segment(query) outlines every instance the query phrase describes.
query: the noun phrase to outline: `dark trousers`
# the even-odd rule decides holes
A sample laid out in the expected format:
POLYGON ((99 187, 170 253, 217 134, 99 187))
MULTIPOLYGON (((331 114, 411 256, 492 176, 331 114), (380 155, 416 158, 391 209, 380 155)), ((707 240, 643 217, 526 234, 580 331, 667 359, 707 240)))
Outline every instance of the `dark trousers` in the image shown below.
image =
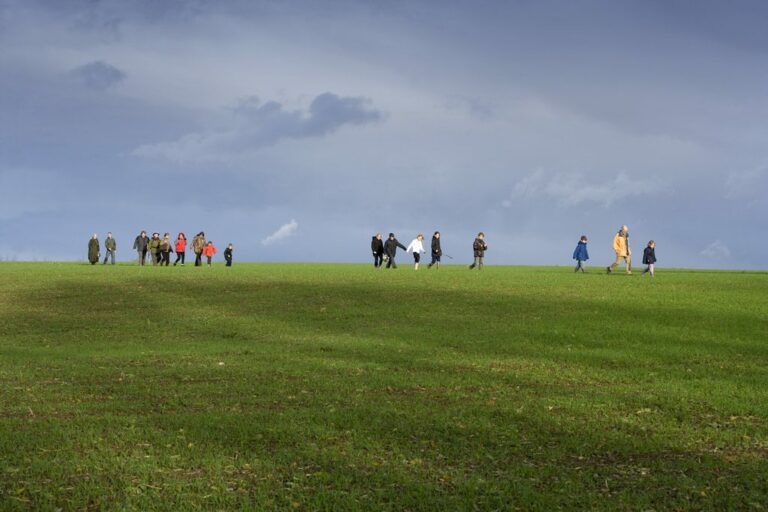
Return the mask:
POLYGON ((233 258, 229 257, 224 259, 226 259, 226 265, 224 266, 231 267, 232 265, 232 259, 233 258))
POLYGON ((146 260, 147 250, 142 250, 144 251, 138 251, 138 253, 139 265, 144 266, 146 260))
POLYGON ((161 252, 151 252, 152 264, 154 266, 155 266, 159 263, 161 258, 160 253, 161 252))
POLYGON ((177 263, 181 262, 182 264, 182 266, 185 262, 185 252, 183 251, 177 251, 177 255, 176 259, 174 263, 174 267, 177 263))
POLYGON ((395 262, 394 256, 389 256, 391 257, 388 257, 386 268, 397 268, 397 266, 395 262))
POLYGON ((207 264, 210 266, 212 263, 212 256, 207 256, 207 264))
POLYGON ((165 266, 169 266, 170 262, 170 252, 161 252, 160 255, 161 256, 160 265, 161 267, 164 263, 165 266))
POLYGON ((115 254, 114 250, 106 249, 106 255, 103 262, 105 265, 110 257, 111 257, 111 262, 114 266, 115 262, 115 254))
POLYGON ((195 252, 196 257, 195 260, 195 266, 201 266, 202 264, 202 252, 195 252))
POLYGON ((473 264, 468 268, 473 269, 476 267, 481 270, 483 267, 483 256, 476 256, 475 255, 473 264))
POLYGON ((441 257, 440 255, 432 254, 432 258, 430 263, 429 266, 430 267, 437 264, 439 266, 440 260, 441 262, 441 257))
POLYGON ((584 261, 582 260, 577 260, 577 264, 574 270, 574 272, 578 272, 580 270, 583 272, 585 272, 584 261))
POLYGON ((383 254, 379 253, 373 253, 374 261, 374 267, 377 268, 381 267, 383 263, 383 254))

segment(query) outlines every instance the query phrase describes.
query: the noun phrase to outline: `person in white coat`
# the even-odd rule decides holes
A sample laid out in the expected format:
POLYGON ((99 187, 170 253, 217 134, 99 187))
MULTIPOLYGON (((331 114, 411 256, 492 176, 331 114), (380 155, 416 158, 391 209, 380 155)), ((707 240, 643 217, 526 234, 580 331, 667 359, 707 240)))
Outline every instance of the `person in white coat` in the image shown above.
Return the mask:
POLYGON ((414 269, 418 271, 420 260, 421 254, 425 252, 423 246, 424 235, 418 234, 414 241, 413 239, 406 249, 406 252, 412 252, 413 254, 415 265, 414 269))

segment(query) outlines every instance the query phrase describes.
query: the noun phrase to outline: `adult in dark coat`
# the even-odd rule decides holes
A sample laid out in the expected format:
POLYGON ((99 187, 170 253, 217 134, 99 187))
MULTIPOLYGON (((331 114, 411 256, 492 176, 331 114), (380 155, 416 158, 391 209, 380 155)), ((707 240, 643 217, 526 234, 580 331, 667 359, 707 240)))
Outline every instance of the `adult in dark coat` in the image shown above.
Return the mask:
POLYGON ((141 231, 140 235, 137 236, 134 242, 133 247, 138 253, 139 263, 142 267, 145 263, 146 257, 147 256, 149 239, 147 235, 146 231, 141 231))
POLYGON ((473 250, 474 260, 473 264, 468 267, 473 270, 476 266, 481 271, 483 267, 484 254, 488 247, 484 239, 484 233, 480 232, 477 236, 473 243, 473 250))
POLYGON ((371 248, 374 260, 374 268, 380 268, 383 263, 384 245, 381 234, 377 233, 376 235, 372 237, 371 248))
POLYGON ((398 268, 395 262, 396 252, 398 247, 404 250, 408 249, 398 241, 393 233, 390 233, 388 238, 384 244, 384 252, 388 258, 386 268, 398 268))
POLYGON ((428 269, 435 265, 439 269, 439 264, 441 259, 442 253, 440 242, 440 232, 436 231, 433 235, 431 242, 431 253, 432 259, 429 265, 428 264, 428 269))
POLYGON ((98 238, 98 234, 94 233, 88 244, 88 259, 91 264, 94 265, 99 261, 100 255, 100 244, 98 238))

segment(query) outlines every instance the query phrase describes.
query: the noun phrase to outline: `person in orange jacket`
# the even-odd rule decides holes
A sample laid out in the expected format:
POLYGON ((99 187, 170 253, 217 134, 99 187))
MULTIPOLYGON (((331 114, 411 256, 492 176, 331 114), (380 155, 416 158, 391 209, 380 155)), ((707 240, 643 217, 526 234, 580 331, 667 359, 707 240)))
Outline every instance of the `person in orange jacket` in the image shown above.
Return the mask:
POLYGON ((207 262, 208 266, 211 266, 212 260, 213 255, 217 253, 217 250, 211 241, 208 241, 203 250, 203 255, 207 258, 207 262))

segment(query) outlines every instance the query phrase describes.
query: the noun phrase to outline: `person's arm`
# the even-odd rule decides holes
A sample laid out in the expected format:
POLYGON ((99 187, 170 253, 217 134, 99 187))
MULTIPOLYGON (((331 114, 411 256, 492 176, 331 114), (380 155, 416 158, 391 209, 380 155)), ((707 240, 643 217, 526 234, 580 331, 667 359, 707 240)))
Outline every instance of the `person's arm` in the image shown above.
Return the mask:
POLYGON ((400 243, 399 241, 395 240, 396 245, 402 249, 407 251, 407 248, 400 243))

